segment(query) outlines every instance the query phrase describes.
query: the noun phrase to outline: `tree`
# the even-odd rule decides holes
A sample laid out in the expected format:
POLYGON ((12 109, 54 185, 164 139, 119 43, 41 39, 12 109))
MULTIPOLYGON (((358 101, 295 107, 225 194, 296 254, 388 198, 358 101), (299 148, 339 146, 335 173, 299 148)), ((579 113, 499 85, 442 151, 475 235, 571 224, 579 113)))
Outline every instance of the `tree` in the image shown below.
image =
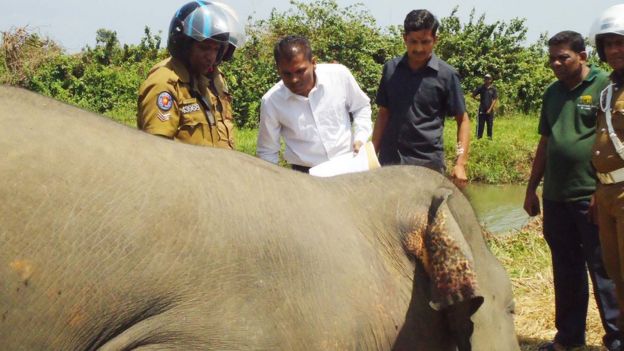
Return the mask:
POLYGON ((2 68, 0 72, 0 83, 22 86, 27 86, 30 78, 44 63, 62 54, 62 47, 50 39, 34 33, 27 27, 18 27, 2 33, 2 42, 0 46, 0 61, 2 68))
MULTIPOLYGON (((224 71, 234 98, 234 110, 238 126, 253 128, 258 125, 261 96, 279 81, 273 57, 273 47, 279 38, 292 34, 302 35, 310 39, 314 54, 320 62, 339 62, 349 68, 364 91, 374 101, 384 61, 404 53, 401 26, 380 28, 371 14, 360 4, 340 8, 335 0, 315 0, 308 2, 293 0, 290 8, 285 11, 273 10, 268 19, 254 21, 249 17, 246 29, 248 42, 236 51, 233 61, 224 63, 221 67, 224 71)), ((116 32, 100 28, 96 34, 96 47, 87 46, 78 54, 65 54, 59 45, 24 28, 4 33, 0 50, 0 80, 5 83, 20 85, 93 111, 110 115, 129 124, 134 124, 138 88, 152 66, 169 55, 161 46, 160 33, 154 34, 145 26, 144 36, 138 45, 120 44, 116 32)), ((485 73, 493 74, 500 97, 500 112, 518 111, 533 112, 539 108, 543 91, 554 78, 547 64, 546 40, 544 36, 537 42, 528 46, 524 43, 527 31, 524 19, 487 23, 483 14, 477 17, 473 8, 467 23, 462 23, 455 8, 448 17, 441 17, 436 54, 456 68, 461 76, 464 90, 469 93, 480 84, 485 73)), ((477 102, 468 97, 469 111, 475 111, 477 102)))
MULTIPOLYGON (((486 23, 484 13, 477 18, 473 9, 470 14, 468 22, 463 25, 457 15, 458 8, 456 6, 449 16, 441 19, 440 33, 436 51, 439 56, 457 69, 462 79, 463 88, 468 93, 482 83, 482 78, 487 72, 493 76, 499 92, 499 111, 504 112, 508 111, 521 110, 527 112, 535 110, 538 106, 536 102, 541 100, 541 96, 546 86, 552 79, 552 75, 545 65, 546 57, 542 40, 535 44, 528 47, 523 46, 527 30, 524 19, 513 18, 508 22, 497 21, 493 23, 486 23)), ((477 106, 473 101, 471 105, 477 106)))

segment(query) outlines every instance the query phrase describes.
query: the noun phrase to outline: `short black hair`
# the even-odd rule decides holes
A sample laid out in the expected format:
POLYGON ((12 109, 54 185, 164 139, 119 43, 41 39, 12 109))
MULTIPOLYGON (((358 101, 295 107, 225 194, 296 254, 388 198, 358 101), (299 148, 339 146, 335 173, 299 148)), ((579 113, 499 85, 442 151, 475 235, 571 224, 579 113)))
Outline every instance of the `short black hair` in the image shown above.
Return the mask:
POLYGON ((577 53, 582 52, 586 50, 585 43, 584 39, 580 33, 574 31, 566 30, 558 33, 551 37, 548 41, 548 46, 550 47, 563 44, 567 44, 571 50, 577 53))
POLYGON ((404 21, 404 33, 407 34, 411 32, 423 30, 431 30, 431 33, 435 36, 439 26, 439 22, 432 13, 425 9, 420 9, 418 10, 413 10, 408 13, 404 21))
POLYGON ((274 57, 276 64, 282 59, 289 61, 299 54, 303 53, 305 58, 309 61, 313 60, 312 59, 312 51, 311 46, 307 38, 302 36, 291 35, 284 37, 275 44, 274 49, 274 57))

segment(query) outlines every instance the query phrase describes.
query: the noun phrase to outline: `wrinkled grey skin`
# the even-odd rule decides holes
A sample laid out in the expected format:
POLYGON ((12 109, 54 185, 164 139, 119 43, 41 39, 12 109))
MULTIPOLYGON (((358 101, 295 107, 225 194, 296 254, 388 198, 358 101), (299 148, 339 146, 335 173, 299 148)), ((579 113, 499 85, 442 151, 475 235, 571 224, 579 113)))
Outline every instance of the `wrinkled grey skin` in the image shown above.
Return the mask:
POLYGON ((472 350, 519 350, 512 324, 510 283, 501 265, 487 249, 470 204, 442 175, 414 167, 392 167, 361 174, 320 179, 280 168, 241 153, 186 145, 145 134, 98 116, 22 90, 0 86, 0 219, 0 344, 4 350, 392 350, 456 350, 455 343, 472 343, 472 350), (474 332, 472 336, 456 331, 470 329, 470 312, 463 314, 461 303, 455 314, 433 310, 429 305, 429 284, 421 264, 403 248, 402 241, 413 215, 429 211, 436 191, 453 191, 439 211, 445 210, 472 253, 483 304, 472 317, 474 332))

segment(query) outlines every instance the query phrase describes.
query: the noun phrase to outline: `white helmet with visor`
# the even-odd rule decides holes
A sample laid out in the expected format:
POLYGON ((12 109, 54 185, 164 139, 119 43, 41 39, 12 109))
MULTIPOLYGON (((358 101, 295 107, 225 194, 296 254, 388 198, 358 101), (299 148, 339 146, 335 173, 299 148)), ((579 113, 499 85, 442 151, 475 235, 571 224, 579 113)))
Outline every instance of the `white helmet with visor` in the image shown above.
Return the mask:
POLYGON ((589 38, 591 44, 596 47, 599 56, 602 61, 607 61, 604 52, 603 39, 605 35, 610 34, 624 35, 624 4, 618 4, 606 9, 595 21, 590 29, 589 38))
POLYGON ((238 17, 233 9, 225 4, 213 1, 194 1, 186 4, 179 9, 172 19, 169 30, 168 49, 171 55, 179 58, 184 55, 190 44, 190 39, 200 42, 209 39, 214 40, 223 44, 217 62, 231 59, 235 49, 243 45, 245 40, 244 30, 240 24, 238 17))

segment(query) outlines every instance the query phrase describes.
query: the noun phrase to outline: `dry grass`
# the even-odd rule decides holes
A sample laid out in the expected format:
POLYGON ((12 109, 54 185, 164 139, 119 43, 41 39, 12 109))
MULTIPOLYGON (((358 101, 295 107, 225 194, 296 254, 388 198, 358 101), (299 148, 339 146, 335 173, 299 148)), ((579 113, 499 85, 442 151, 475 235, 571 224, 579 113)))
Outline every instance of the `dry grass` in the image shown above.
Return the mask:
MULTIPOLYGON (((493 252, 501 261, 509 273, 512 283, 515 296, 516 314, 515 323, 522 350, 536 350, 541 344, 551 341, 554 337, 556 330, 554 324, 554 296, 550 253, 549 249, 542 236, 541 220, 534 220, 525 227, 517 232, 501 237, 488 236, 488 241, 493 252)), ((604 333, 600 321, 594 298, 591 294, 587 322, 587 330, 586 341, 588 346, 578 350, 602 350, 601 339, 604 333)))
POLYGON ((26 26, 22 27, 12 28, 8 31, 0 32, 2 39, 0 46, 0 55, 4 62, 6 74, 0 78, 0 82, 17 85, 23 85, 28 79, 29 72, 33 72, 42 64, 53 57, 62 53, 63 51, 61 47, 49 38, 43 38, 37 34, 30 28, 26 26))

